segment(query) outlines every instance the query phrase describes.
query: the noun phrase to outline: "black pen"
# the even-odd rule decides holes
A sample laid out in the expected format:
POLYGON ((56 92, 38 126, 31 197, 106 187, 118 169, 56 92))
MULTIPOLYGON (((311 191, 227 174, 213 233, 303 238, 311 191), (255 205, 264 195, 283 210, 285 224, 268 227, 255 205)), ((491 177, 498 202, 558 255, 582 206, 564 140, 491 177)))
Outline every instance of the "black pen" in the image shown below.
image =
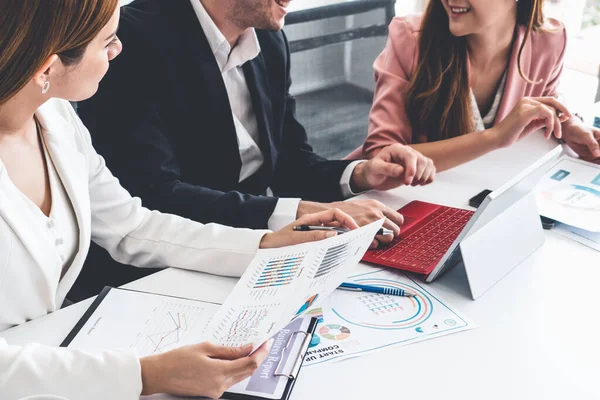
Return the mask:
MULTIPOLYGON (((341 235, 350 231, 346 228, 340 227, 318 226, 301 225, 299 226, 294 226, 293 229, 295 231, 314 231, 318 230, 325 231, 334 231, 341 235)), ((376 235, 378 236, 383 235, 393 235, 393 231, 385 228, 380 228, 376 235)))

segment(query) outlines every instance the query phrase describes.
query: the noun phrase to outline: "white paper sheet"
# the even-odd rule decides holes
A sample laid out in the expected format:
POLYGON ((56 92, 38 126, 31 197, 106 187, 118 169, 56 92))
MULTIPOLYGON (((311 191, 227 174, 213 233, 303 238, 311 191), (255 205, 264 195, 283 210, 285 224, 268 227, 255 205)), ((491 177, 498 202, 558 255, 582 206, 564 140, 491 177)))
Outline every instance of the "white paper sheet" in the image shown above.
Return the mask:
MULTIPOLYGON (((416 297, 402 297, 363 292, 353 292, 338 290, 326 299, 321 311, 323 321, 317 326, 316 337, 304 360, 304 366, 312 366, 364 355, 387 348, 401 346, 475 328, 475 324, 457 311, 438 296, 433 294, 430 288, 397 271, 367 267, 357 274, 349 277, 347 281, 366 285, 399 288, 414 293, 416 297)), ((320 314, 318 310, 311 310, 313 315, 320 314)))
POLYGON ((541 215, 590 232, 600 232, 600 165, 594 164, 565 156, 553 166, 535 188, 538 207, 541 215))
MULTIPOLYGON (((118 289, 112 289, 103 300, 69 345, 70 348, 93 350, 99 350, 126 348, 135 348, 140 357, 161 353, 189 344, 199 343, 209 320, 221 305, 161 295, 118 289)), ((293 333, 306 331, 310 322, 310 317, 297 319, 274 335, 274 342, 269 355, 254 375, 230 388, 227 392, 271 399, 281 399, 289 379, 283 376, 275 376, 275 373, 290 373, 305 336, 293 333)), ((165 395, 146 397, 155 400, 175 399, 176 397, 165 395)))
POLYGON ((141 357, 164 352, 189 344, 198 343, 210 319, 221 305, 140 292, 112 289, 69 345, 69 347, 97 350, 124 348, 134 348, 141 357))
MULTIPOLYGON (((135 348, 141 357, 164 352, 186 345, 207 341, 228 346, 241 346, 251 342, 257 347, 273 336, 275 341, 268 358, 254 375, 231 388, 228 392, 274 399, 281 398, 289 379, 273 376, 283 355, 285 359, 278 372, 289 373, 294 360, 282 354, 283 350, 293 332, 306 330, 310 318, 300 318, 309 308, 319 304, 339 286, 360 261, 384 220, 380 220, 364 227, 326 240, 277 249, 260 250, 236 286, 223 305, 140 292, 116 289, 111 290, 68 347, 96 350, 123 348, 135 348)), ((292 337, 289 355, 297 353, 304 337, 300 335, 292 337)), ((164 399, 171 397, 162 395, 150 397, 164 399)))
POLYGON ((362 258, 384 221, 380 220, 356 230, 321 241, 277 249, 260 250, 233 291, 208 326, 204 339, 222 345, 237 346, 247 343, 252 343, 257 346, 263 343, 292 320, 310 308, 319 304, 340 285, 362 258))
POLYGON ((572 240, 582 244, 600 252, 600 233, 596 232, 591 232, 587 231, 567 225, 563 224, 559 224, 553 229, 558 233, 572 240))

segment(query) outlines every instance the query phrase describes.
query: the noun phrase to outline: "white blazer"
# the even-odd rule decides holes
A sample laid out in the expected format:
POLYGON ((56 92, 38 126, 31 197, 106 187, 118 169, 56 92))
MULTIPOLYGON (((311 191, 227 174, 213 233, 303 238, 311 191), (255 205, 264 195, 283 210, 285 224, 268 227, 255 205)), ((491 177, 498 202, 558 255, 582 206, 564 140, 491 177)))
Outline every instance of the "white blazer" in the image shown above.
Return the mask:
MULTIPOLYGON (((89 133, 67 101, 52 99, 42 106, 36 114, 44 129, 43 138, 74 209, 79 229, 79 249, 67 273, 60 279, 62 263, 50 242, 41 233, 34 230, 20 198, 21 194, 11 182, 0 159, 0 331, 50 313, 59 308, 80 272, 88 251, 90 239, 107 249, 118 262, 144 267, 168 266, 202 271, 229 276, 241 276, 258 249, 261 238, 267 231, 236 229, 214 224, 205 225, 172 215, 163 214, 143 208, 139 199, 131 197, 106 167, 104 161, 93 149, 89 133)), ((32 345, 24 347, 11 346, 0 338, 0 399, 9 400, 35 395, 57 395, 72 399, 138 399, 142 387, 138 357, 133 351, 117 351, 92 354, 83 352, 32 345)))

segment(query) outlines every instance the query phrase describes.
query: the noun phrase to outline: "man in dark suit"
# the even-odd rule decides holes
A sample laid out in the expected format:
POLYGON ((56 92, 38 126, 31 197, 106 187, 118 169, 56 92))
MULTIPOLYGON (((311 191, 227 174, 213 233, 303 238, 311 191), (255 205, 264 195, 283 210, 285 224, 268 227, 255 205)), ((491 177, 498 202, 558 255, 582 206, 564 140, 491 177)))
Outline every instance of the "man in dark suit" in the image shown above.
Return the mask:
MULTIPOLYGON (((295 99, 288 93, 291 85, 289 46, 282 28, 289 0, 137 0, 123 8, 118 35, 124 46, 123 55, 114 61, 96 96, 79 105, 80 116, 90 130, 97 151, 105 157, 108 166, 132 194, 141 197, 145 206, 207 223, 214 222, 237 227, 279 229, 302 215, 334 207, 344 210, 361 225, 385 217, 385 226, 398 234, 403 217, 382 203, 371 201, 339 202, 344 199, 370 189, 387 189, 405 184, 425 184, 433 181, 435 169, 431 161, 409 147, 392 146, 370 161, 328 161, 315 154, 307 141, 306 132, 295 116, 295 99), (270 188, 274 196, 265 195, 270 188)), ((96 250, 87 259, 96 263, 108 263, 108 258, 98 258, 96 250)), ((84 271, 82 280, 101 282, 89 271, 84 271)), ((392 237, 378 237, 378 241, 389 242, 392 237)), ((105 283, 118 284, 124 281, 113 280, 105 283)), ((102 265, 102 275, 106 276, 106 266, 102 265)))

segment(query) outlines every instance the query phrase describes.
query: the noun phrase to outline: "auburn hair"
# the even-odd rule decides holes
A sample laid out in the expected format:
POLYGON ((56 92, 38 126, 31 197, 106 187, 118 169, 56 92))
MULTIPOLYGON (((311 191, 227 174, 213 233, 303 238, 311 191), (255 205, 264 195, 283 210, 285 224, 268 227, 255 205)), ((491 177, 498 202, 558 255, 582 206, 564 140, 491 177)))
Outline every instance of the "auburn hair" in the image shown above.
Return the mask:
POLYGON ((88 45, 99 33, 110 20, 119 5, 119 0, 1 0, 0 23, 0 105, 6 102, 27 85, 51 55, 57 54, 63 63, 68 66, 77 64, 82 59, 88 45))
MULTIPOLYGON (((417 66, 412 78, 407 96, 407 112, 413 127, 413 142, 416 142, 421 134, 425 134, 429 142, 455 137, 473 130, 471 109, 469 80, 467 68, 468 62, 466 37, 456 37, 449 32, 449 19, 441 0, 430 0, 423 17, 420 32, 417 66)), ((544 0, 520 0, 517 4, 517 25, 523 25, 527 27, 525 38, 518 51, 518 68, 522 79, 532 83, 524 74, 521 65, 521 57, 524 46, 533 31, 540 31, 544 22, 543 7, 544 0)))

